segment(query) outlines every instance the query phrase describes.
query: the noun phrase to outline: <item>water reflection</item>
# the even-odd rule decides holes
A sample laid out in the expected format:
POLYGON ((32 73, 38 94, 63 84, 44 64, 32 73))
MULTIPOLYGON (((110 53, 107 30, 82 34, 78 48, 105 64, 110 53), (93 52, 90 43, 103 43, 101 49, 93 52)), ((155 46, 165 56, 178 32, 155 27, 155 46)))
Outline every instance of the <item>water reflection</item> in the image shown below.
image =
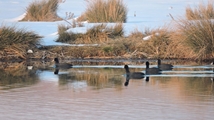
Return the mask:
POLYGON ((3 66, 0 67, 0 89, 11 89, 16 88, 23 87, 35 84, 39 81, 38 80, 37 70, 30 67, 30 69, 26 66, 24 62, 19 62, 21 63, 16 63, 8 65, 7 64, 9 63, 7 63, 3 66))
POLYGON ((76 69, 76 72, 73 68, 74 77, 75 75, 75 80, 83 80, 87 81, 87 85, 89 86, 93 86, 93 89, 101 89, 111 87, 121 87, 122 83, 122 74, 121 69, 105 68, 98 69, 96 68, 84 68, 80 69, 76 69))
POLYGON ((104 68, 99 69, 95 68, 87 68, 81 67, 83 68, 74 68, 66 70, 61 70, 61 72, 59 72, 59 69, 55 69, 53 73, 54 74, 58 76, 58 82, 61 87, 63 90, 69 88, 69 86, 75 88, 80 88, 74 85, 77 85, 79 86, 79 83, 83 83, 84 80, 85 84, 85 85, 93 87, 93 89, 101 89, 111 87, 117 87, 115 86, 121 87, 123 79, 122 75, 122 71, 119 71, 122 69, 104 68), (66 87, 64 88, 62 88, 62 87, 66 87))
POLYGON ((54 74, 58 74, 59 73, 59 69, 55 69, 54 74))
MULTIPOLYGON (((214 96, 214 85, 212 80, 214 75, 211 69, 207 70, 213 66, 195 65, 175 64, 172 71, 164 71, 159 75, 146 75, 140 79, 126 74, 123 67, 125 63, 121 63, 121 65, 102 66, 100 65, 87 65, 75 66, 71 69, 62 70, 62 69, 57 70, 49 66, 43 67, 39 67, 32 64, 33 68, 29 71, 25 63, 14 69, 15 68, 9 70, 2 67, 1 69, 0 80, 1 88, 11 86, 16 86, 13 84, 21 84, 30 83, 26 89, 12 89, 17 92, 11 92, 9 89, 7 93, 0 89, 0 107, 5 109, 0 109, 0 118, 5 119, 9 118, 14 119, 32 119, 32 115, 37 119, 71 119, 119 119, 117 118, 126 119, 183 119, 187 120, 196 119, 200 119, 213 120, 214 104, 213 105, 214 96), (126 83, 129 87, 125 87, 126 83)), ((142 63, 130 65, 130 72, 140 72, 145 73, 145 62, 142 63)), ((157 67, 156 61, 150 63, 156 67, 157 67)))

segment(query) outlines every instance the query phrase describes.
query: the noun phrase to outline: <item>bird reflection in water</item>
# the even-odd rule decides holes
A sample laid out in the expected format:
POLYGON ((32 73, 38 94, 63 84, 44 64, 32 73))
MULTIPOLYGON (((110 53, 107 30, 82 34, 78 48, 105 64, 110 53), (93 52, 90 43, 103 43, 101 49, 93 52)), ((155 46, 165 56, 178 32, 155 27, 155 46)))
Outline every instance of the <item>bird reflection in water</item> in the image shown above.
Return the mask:
POLYGON ((59 69, 69 69, 73 67, 73 65, 69 63, 59 63, 59 59, 58 58, 54 58, 55 65, 54 66, 55 69, 54 74, 58 74, 59 73, 59 69))
POLYGON ((58 74, 59 73, 59 69, 57 67, 54 72, 54 74, 58 74))

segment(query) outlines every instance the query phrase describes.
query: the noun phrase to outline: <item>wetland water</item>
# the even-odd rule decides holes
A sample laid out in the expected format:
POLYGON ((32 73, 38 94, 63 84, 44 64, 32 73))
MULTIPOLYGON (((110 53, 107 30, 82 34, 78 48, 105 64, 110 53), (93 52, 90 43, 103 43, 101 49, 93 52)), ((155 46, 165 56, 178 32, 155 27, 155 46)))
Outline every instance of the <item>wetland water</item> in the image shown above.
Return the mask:
MULTIPOLYGON (((6 67, 2 64, 0 76, 0 120, 65 120, 69 119, 76 120, 90 120, 98 119, 107 120, 124 119, 122 120, 137 119, 176 120, 191 120, 195 119, 200 120, 214 120, 214 85, 213 81, 214 75, 212 66, 205 63, 203 64, 191 63, 173 62, 174 68, 170 71, 164 71, 159 75, 155 75, 145 76, 145 78, 139 79, 130 79, 128 86, 124 86, 126 80, 124 64, 129 64, 130 72, 139 71, 145 72, 145 62, 127 62, 110 63, 76 64, 75 63, 73 68, 64 70, 59 69, 58 74, 54 74, 55 71, 53 67, 46 65, 38 67, 27 67, 26 64, 17 64, 12 67, 6 67)), ((156 63, 151 61, 151 67, 155 67, 156 63)))

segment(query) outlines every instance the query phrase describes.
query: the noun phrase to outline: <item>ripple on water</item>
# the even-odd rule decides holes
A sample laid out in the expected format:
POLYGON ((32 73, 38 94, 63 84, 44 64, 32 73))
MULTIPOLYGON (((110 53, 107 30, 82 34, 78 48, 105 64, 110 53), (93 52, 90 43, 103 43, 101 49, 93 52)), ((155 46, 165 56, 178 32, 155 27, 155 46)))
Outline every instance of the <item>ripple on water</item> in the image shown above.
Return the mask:
MULTIPOLYGON (((214 111, 214 97, 213 82, 209 79, 213 77, 211 71, 197 67, 195 71, 188 68, 176 68, 171 71, 163 71, 162 75, 150 76, 150 81, 146 83, 145 79, 135 80, 130 80, 128 86, 123 86, 125 81, 124 72, 124 68, 115 68, 109 69, 99 68, 93 69, 89 67, 87 69, 79 67, 80 68, 73 68, 69 71, 63 72, 63 74, 71 74, 75 77, 68 77, 68 80, 64 79, 68 76, 62 76, 64 81, 60 81, 60 75, 54 75, 52 71, 44 71, 39 73, 39 82, 29 86, 25 87, 6 90, 0 90, 0 119, 33 119, 37 120, 74 119, 103 119, 101 120, 117 119, 186 119, 184 120, 200 119, 212 120, 214 111), (83 76, 86 74, 94 74, 92 75, 83 76), (112 79, 112 77, 119 78, 121 79, 112 79), (93 75, 96 73, 95 78, 93 75), (100 76, 97 75, 99 72, 100 76)), ((142 71, 142 68, 131 68, 132 71, 142 71)))

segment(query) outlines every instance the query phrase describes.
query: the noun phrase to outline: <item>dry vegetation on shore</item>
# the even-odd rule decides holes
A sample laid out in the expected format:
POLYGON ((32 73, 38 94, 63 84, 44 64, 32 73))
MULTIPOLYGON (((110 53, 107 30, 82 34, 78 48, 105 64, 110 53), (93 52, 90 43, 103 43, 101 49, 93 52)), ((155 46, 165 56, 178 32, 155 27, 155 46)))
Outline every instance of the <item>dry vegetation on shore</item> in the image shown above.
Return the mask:
MULTIPOLYGON (((48 51, 50 55, 45 57, 55 57, 59 56, 61 57, 80 58, 84 59, 85 58, 158 58, 169 59, 173 58, 180 59, 188 59, 199 60, 212 59, 214 54, 214 24, 213 20, 214 12, 214 6, 213 2, 201 5, 194 8, 186 7, 186 11, 185 18, 180 19, 176 20, 176 25, 170 27, 174 29, 169 29, 166 27, 159 29, 146 29, 143 31, 138 31, 137 29, 131 33, 128 37, 124 37, 123 24, 126 20, 127 8, 122 2, 122 0, 117 0, 117 3, 110 0, 103 3, 99 6, 97 4, 102 1, 96 0, 88 5, 88 9, 92 6, 100 7, 98 8, 101 10, 97 11, 93 9, 89 10, 80 17, 88 20, 92 22, 99 22, 99 20, 94 20, 96 15, 101 20, 100 22, 115 22, 115 26, 110 27, 105 24, 100 24, 88 29, 86 33, 77 33, 67 32, 68 29, 73 27, 71 26, 58 25, 58 32, 59 36, 57 40, 59 42, 64 42, 74 44, 99 44, 96 46, 91 46, 71 47, 67 46, 53 47, 46 47, 46 49, 36 49, 39 53, 33 57, 37 58, 41 58, 44 51, 48 51), (117 8, 117 14, 111 17, 107 16, 115 11, 110 11, 108 6, 109 4, 117 8), (103 16, 98 16, 103 14, 101 13, 97 13, 102 11, 109 11, 103 16), (112 20, 117 16, 123 17, 119 20, 112 20), (144 40, 142 39, 146 37, 150 39, 144 40), (106 18, 110 18, 110 20, 103 20, 106 18)), ((14 28, 0 27, 0 35, 5 37, 4 41, 1 38, 1 43, 5 43, 0 46, 1 49, 9 49, 17 51, 13 54, 21 54, 16 58, 26 59, 25 54, 27 47, 22 43, 27 43, 31 45, 34 45, 33 48, 36 48, 35 44, 41 37, 31 32, 15 31, 14 28), (9 33, 12 35, 6 36, 8 35, 4 33, 9 33), (12 36, 23 36, 21 37, 10 37, 12 36), (23 38, 25 36, 30 39, 23 38), (14 43, 10 43, 11 40, 14 43)), ((54 10, 53 15, 57 9, 57 4, 53 4, 50 11, 54 10)), ((28 9, 29 10, 37 6, 30 5, 28 9)), ((5 52, 1 52, 0 55, 4 56, 5 52)), ((77 22, 81 22, 80 18, 77 22)), ((52 4, 50 1, 47 3, 52 4)), ((55 0, 54 3, 58 3, 55 0)), ((39 7, 42 4, 38 4, 39 7)))
POLYGON ((9 59, 7 60, 22 59, 26 59, 27 50, 32 49, 37 49, 38 45, 39 45, 39 41, 42 37, 35 33, 30 31, 26 31, 25 29, 18 29, 14 26, 10 27, 6 26, 0 26, 0 59, 2 60, 9 59))

